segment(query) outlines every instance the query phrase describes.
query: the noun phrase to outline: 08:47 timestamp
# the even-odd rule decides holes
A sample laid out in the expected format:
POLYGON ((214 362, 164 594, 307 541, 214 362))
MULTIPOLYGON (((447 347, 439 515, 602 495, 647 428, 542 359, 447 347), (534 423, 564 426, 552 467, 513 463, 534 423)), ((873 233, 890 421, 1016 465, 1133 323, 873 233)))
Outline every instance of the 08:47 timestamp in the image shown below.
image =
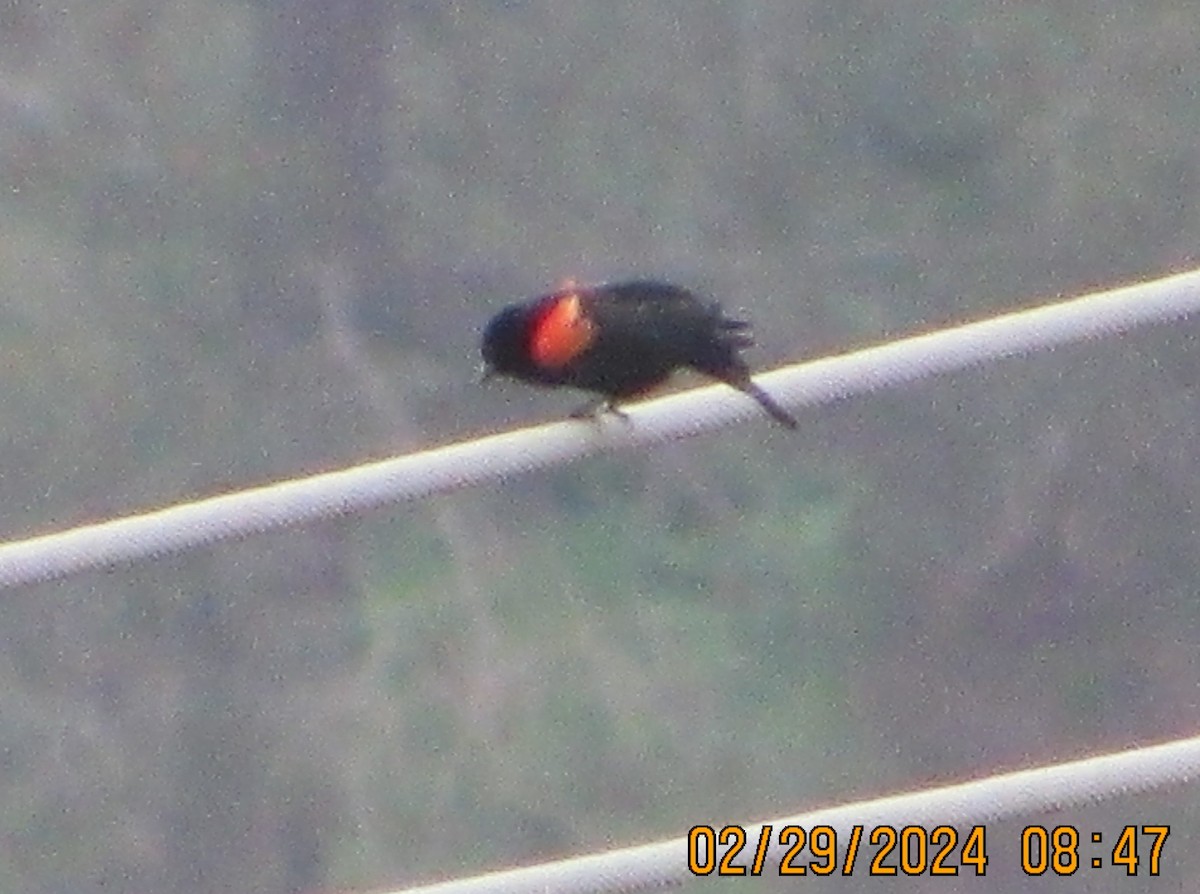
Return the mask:
POLYGON ((1170 832, 1170 825, 1127 825, 1123 827, 1110 851, 1101 848, 1104 836, 1098 831, 1086 836, 1095 850, 1082 843, 1083 836, 1075 826, 1061 825, 1049 829, 1040 825, 1030 825, 1023 829, 1021 839, 1021 867, 1027 875, 1042 875, 1048 872, 1065 876, 1073 875, 1080 869, 1102 869, 1107 863, 1114 867, 1124 867, 1128 876, 1135 876, 1144 860, 1149 876, 1159 876, 1162 849, 1170 832), (1139 837, 1148 838, 1148 850, 1141 846, 1139 837))

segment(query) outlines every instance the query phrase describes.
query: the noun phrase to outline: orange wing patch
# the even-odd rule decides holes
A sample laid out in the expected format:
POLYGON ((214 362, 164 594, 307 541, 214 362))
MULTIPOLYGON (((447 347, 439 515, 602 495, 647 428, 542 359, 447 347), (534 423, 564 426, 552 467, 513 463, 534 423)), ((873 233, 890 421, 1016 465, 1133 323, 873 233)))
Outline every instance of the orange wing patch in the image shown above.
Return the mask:
POLYGON ((596 327, 583 310, 579 295, 573 291, 558 295, 534 325, 530 345, 530 355, 537 365, 547 368, 561 368, 572 361, 588 348, 595 336, 596 327))

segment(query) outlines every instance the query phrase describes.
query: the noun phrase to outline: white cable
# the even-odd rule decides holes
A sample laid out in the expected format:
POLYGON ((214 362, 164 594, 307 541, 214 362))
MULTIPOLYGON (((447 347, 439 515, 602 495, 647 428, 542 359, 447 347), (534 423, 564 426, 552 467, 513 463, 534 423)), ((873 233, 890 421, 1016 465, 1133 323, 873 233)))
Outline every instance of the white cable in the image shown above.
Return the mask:
MULTIPOLYGON (((797 816, 742 824, 748 840, 736 863, 749 867, 753 861, 763 825, 773 826, 772 844, 763 861, 763 876, 777 876, 787 849, 779 844, 779 831, 790 824, 808 831, 821 824, 836 832, 838 875, 842 872, 854 827, 862 827, 861 846, 850 875, 867 876, 869 863, 880 847, 871 847, 868 836, 878 826, 920 826, 928 833, 941 824, 961 829, 983 825, 989 866, 1020 866, 1020 839, 1000 840, 1001 831, 987 826, 1001 820, 1080 808, 1116 795, 1128 795, 1192 780, 1200 770, 1200 736, 1140 749, 1006 774, 965 783, 811 811, 797 816)), ((689 840, 682 838, 409 889, 396 894, 581 894, 639 891, 677 885, 693 877, 688 865, 689 840)), ((959 861, 966 842, 963 835, 946 863, 960 866, 960 875, 974 875, 975 869, 959 861)), ((1094 854, 1112 854, 1115 838, 1100 849, 1081 839, 1080 853, 1089 859, 1094 854)), ((710 823, 717 832, 734 818, 726 817, 697 818, 696 823, 710 823)), ((1143 840, 1139 876, 1149 874, 1145 852, 1150 842, 1143 840)), ((807 849, 793 861, 802 864, 814 859, 807 849)), ((886 863, 896 867, 899 848, 886 863)), ((718 860, 726 852, 718 846, 718 860)))
MULTIPOLYGON (((643 447, 761 418, 759 406, 736 390, 718 384, 627 408, 627 420, 606 417, 597 422, 572 420, 477 439, 345 470, 284 482, 139 515, 0 545, 0 589, 65 577, 86 570, 139 561, 314 520, 361 513, 381 505, 420 498, 506 478, 610 449, 643 447)), ((773 371, 755 378, 790 409, 814 406, 943 372, 966 368, 994 359, 1081 340, 1115 334, 1139 325, 1178 319, 1200 309, 1200 270, 1159 280, 1008 315, 773 371)))

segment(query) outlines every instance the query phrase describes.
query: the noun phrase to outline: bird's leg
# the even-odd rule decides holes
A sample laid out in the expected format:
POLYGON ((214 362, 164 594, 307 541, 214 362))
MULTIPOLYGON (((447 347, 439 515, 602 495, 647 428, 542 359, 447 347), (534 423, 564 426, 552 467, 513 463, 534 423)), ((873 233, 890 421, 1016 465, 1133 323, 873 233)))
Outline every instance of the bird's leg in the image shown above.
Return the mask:
POLYGON ((601 399, 590 401, 578 407, 569 414, 569 418, 573 419, 588 420, 594 421, 599 413, 603 411, 607 403, 606 400, 601 399))
POLYGON ((630 416, 617 406, 614 400, 608 400, 603 404, 602 412, 607 412, 617 417, 625 424, 630 424, 630 416))
POLYGON ((597 400, 586 403, 569 414, 569 418, 597 421, 602 413, 611 413, 628 424, 629 416, 619 408, 613 399, 607 398, 602 398, 597 400))

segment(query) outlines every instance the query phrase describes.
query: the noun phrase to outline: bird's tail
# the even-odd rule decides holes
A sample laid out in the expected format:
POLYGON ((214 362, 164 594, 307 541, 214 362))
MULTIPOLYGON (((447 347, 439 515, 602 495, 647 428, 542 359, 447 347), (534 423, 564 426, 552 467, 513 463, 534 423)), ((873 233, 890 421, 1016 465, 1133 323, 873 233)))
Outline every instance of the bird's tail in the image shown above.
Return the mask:
POLYGON ((747 368, 742 363, 731 368, 727 368, 713 374, 728 384, 742 391, 759 403, 766 412, 776 421, 790 429, 795 429, 799 426, 797 420, 786 410, 767 392, 753 381, 747 368))
MULTIPOLYGON (((755 345, 749 322, 722 317, 718 318, 717 324, 718 336, 722 344, 734 350, 747 348, 755 345)), ((720 316, 720 308, 718 304, 713 310, 720 316)))
POLYGON ((799 426, 797 420, 781 406, 777 402, 771 395, 747 377, 746 381, 737 386, 759 403, 768 414, 779 423, 790 429, 795 429, 799 426))
POLYGON ((755 399, 773 419, 790 429, 797 429, 798 421, 775 401, 772 396, 752 381, 748 368, 741 361, 736 359, 736 351, 753 346, 754 340, 747 322, 720 316, 720 304, 712 306, 713 311, 719 318, 717 325, 721 345, 726 356, 722 358, 717 369, 710 367, 708 371, 755 399))

